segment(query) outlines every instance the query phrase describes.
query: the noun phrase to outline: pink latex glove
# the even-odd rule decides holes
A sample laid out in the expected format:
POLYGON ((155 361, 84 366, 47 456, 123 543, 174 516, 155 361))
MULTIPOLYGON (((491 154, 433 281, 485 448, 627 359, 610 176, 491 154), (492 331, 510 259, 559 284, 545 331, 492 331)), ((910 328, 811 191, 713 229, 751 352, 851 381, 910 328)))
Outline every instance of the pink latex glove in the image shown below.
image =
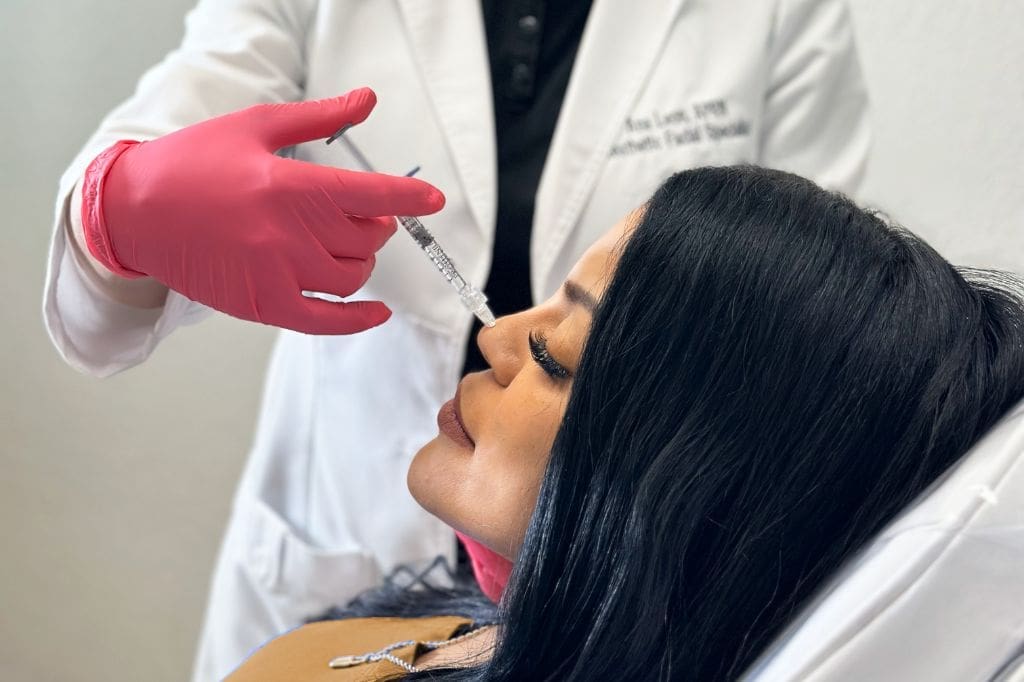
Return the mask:
POLYGON ((94 159, 84 175, 82 217, 87 246, 94 257, 121 277, 151 276, 184 296, 236 317, 308 333, 345 335, 372 327, 387 320, 391 311, 380 301, 334 303, 302 296, 304 290, 350 296, 366 282, 374 265, 374 254, 396 230, 395 215, 425 215, 442 209, 444 196, 430 185, 417 179, 333 168, 275 156, 276 149, 329 136, 344 125, 362 122, 377 103, 373 91, 363 88, 337 98, 303 102, 259 105, 200 123, 148 142, 120 141, 94 159))

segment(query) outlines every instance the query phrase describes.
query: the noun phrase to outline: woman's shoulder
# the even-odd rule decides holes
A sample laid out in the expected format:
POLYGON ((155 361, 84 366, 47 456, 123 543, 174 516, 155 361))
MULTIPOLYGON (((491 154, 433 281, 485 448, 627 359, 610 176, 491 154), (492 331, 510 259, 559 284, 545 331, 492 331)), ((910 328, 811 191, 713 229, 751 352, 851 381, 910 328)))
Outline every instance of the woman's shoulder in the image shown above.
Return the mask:
POLYGON ((405 670, 400 664, 386 658, 371 660, 368 656, 385 650, 396 659, 409 663, 415 659, 417 644, 421 642, 447 640, 461 628, 472 623, 470 619, 459 616, 432 616, 419 618, 374 617, 314 622, 294 629, 277 637, 252 653, 249 658, 226 679, 230 682, 253 682, 257 680, 291 680, 295 682, 329 681, 333 682, 368 681, 394 675, 405 670))

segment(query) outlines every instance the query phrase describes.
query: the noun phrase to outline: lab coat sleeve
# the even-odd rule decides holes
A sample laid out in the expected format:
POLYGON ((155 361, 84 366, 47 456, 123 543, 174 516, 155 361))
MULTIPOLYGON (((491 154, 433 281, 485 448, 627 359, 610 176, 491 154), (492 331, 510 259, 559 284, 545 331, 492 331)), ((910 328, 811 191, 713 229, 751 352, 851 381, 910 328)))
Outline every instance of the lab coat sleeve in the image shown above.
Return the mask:
POLYGON ((78 370, 99 376, 107 376, 143 362, 162 339, 178 326, 204 318, 210 310, 171 291, 164 306, 156 310, 137 309, 110 299, 91 280, 87 264, 79 262, 70 243, 73 221, 80 223, 79 198, 72 195, 89 162, 101 151, 120 139, 149 140, 205 119, 259 103, 296 100, 302 98, 306 70, 304 44, 316 6, 315 0, 202 0, 186 17, 185 35, 180 46, 142 76, 132 96, 110 113, 76 156, 60 180, 44 291, 43 314, 48 333, 63 358, 78 370))
POLYGON ((810 178, 826 188, 839 190, 855 198, 866 168, 870 147, 867 94, 858 59, 850 13, 844 0, 779 0, 771 38, 768 80, 761 143, 761 165, 790 171, 810 178))

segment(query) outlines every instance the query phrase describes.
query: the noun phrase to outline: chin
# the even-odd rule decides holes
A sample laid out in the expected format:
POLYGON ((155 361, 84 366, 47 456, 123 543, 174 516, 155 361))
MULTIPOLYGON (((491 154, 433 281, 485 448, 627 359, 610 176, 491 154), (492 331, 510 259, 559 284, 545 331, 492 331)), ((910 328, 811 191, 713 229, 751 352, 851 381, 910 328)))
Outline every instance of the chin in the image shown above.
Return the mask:
POLYGON ((447 508, 451 503, 450 499, 454 481, 451 470, 452 458, 445 455, 448 449, 444 445, 442 436, 438 436, 420 448, 413 458, 407 473, 407 486, 413 498, 427 511, 447 523, 447 508))

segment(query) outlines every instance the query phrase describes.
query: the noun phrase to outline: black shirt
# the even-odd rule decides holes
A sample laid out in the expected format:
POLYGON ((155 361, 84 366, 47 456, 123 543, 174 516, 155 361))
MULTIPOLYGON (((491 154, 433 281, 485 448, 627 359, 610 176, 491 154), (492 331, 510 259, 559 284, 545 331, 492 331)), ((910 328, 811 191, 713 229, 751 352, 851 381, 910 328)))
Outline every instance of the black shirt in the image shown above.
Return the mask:
MULTIPOLYGON (((497 215, 492 265, 484 289, 494 314, 499 317, 532 306, 530 287, 530 246, 535 196, 576 53, 592 0, 482 0, 490 65, 496 132, 498 176, 497 215)), ((476 320, 468 345, 463 373, 487 368, 474 339, 481 324, 476 320)))

